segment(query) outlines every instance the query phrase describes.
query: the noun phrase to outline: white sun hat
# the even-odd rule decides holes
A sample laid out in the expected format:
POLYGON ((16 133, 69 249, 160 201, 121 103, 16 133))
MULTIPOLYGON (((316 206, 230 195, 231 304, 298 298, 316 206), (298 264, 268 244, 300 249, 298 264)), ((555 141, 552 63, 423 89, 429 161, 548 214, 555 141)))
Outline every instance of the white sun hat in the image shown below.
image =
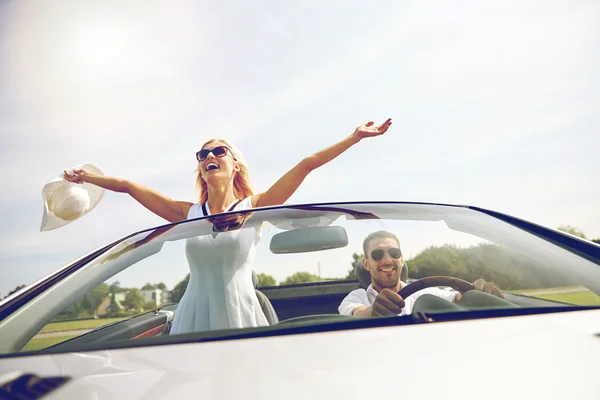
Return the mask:
MULTIPOLYGON (((45 185, 42 191, 42 195, 44 202, 44 211, 41 225, 40 232, 53 230, 63 226, 81 217, 89 212, 99 203, 103 196, 105 189, 87 182, 80 184, 69 182, 64 177, 63 172, 45 185)), ((97 167, 91 164, 85 164, 75 168, 91 173, 100 175, 104 175, 102 171, 97 167)), ((74 170, 67 170, 71 175, 74 170)))

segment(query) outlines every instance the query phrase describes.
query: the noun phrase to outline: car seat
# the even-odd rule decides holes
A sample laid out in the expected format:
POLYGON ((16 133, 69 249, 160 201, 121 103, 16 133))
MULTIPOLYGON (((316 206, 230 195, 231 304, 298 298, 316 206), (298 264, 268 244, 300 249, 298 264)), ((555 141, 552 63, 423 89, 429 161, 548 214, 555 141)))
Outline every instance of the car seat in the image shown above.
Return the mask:
POLYGON ((255 290, 257 296, 262 310, 265 315, 269 325, 273 325, 278 323, 279 321, 275 310, 267 296, 258 289, 259 280, 257 275, 253 270, 252 275, 253 283, 255 290))

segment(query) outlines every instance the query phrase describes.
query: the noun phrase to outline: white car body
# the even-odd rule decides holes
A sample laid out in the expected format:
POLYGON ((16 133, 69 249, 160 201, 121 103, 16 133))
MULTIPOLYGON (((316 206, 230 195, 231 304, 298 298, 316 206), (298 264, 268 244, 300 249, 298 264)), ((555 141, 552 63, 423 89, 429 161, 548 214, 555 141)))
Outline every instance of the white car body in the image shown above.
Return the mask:
POLYGON ((600 399, 597 365, 600 354, 600 310, 590 310, 453 322, 430 323, 258 338, 156 346, 91 352, 20 357, 0 360, 0 375, 8 376, 18 371, 34 373, 40 376, 70 376, 72 380, 48 395, 47 399, 183 399, 191 398, 228 399, 363 399, 367 398, 524 399, 600 399))
MULTIPOLYGON (((600 246, 505 215, 471 207, 428 204, 354 203, 276 207, 255 212, 231 230, 270 226, 262 232, 263 257, 281 268, 298 258, 302 269, 329 254, 343 265, 352 266, 355 280, 338 279, 260 286, 253 271, 254 290, 263 299, 262 310, 272 317, 267 326, 189 330, 180 334, 170 331, 179 300, 96 326, 67 334, 67 328, 43 331, 50 324, 63 324, 56 316, 100 285, 106 285, 100 301, 108 299, 108 282, 136 265, 139 282, 157 282, 156 273, 177 265, 158 258, 159 268, 147 273, 145 260, 168 253, 168 243, 202 235, 212 235, 218 222, 237 219, 210 220, 203 218, 138 232, 91 253, 0 302, 0 398, 27 394, 26 383, 46 391, 44 399, 312 399, 541 399, 600 399, 600 380, 596 379, 600 348, 600 246), (375 253, 362 249, 364 237, 382 224, 396 232, 412 232, 405 239, 421 237, 443 249, 457 237, 472 240, 462 248, 489 251, 463 255, 461 269, 434 269, 449 266, 428 252, 431 262, 418 264, 417 256, 410 260, 416 280, 400 291, 428 284, 440 286, 439 277, 457 279, 474 270, 463 293, 474 289, 471 283, 485 274, 506 282, 501 295, 477 293, 493 302, 472 303, 470 307, 457 301, 451 310, 424 305, 409 315, 380 318, 358 318, 337 313, 340 302, 353 290, 368 288, 376 278, 365 269, 361 258, 350 257, 356 247, 376 261, 375 253), (40 332, 41 348, 27 348, 40 332), (57 342, 48 344, 46 338, 53 335, 57 342)), ((401 256, 396 256, 398 279, 409 269, 401 256)), ((448 247, 457 259, 459 246, 448 247)))

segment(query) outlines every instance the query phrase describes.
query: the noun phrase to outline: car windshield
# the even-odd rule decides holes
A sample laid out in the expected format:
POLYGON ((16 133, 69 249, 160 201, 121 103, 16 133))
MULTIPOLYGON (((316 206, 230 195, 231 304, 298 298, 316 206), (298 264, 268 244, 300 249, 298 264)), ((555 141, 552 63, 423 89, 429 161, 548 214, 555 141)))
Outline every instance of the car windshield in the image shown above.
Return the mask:
MULTIPOLYGON (((491 282, 501 290, 505 301, 518 308, 540 310, 546 307, 600 306, 600 267, 594 262, 484 212, 460 206, 398 203, 338 203, 319 205, 280 207, 225 214, 173 224, 141 232, 114 244, 88 262, 57 272, 66 274, 4 320, 0 327, 5 343, 1 353, 63 348, 71 352, 81 346, 119 342, 122 347, 151 336, 201 338, 208 333, 219 336, 235 331, 268 329, 274 332, 292 323, 311 325, 335 321, 347 322, 358 317, 344 315, 341 305, 350 293, 367 293, 373 274, 365 269, 362 257, 400 260, 398 272, 404 288, 425 278, 437 276, 458 278, 471 283, 479 279, 491 282), (391 247, 364 247, 367 236, 382 231, 394 235, 391 247)), ((376 270, 374 280, 393 277, 395 264, 377 264, 371 260, 371 269, 376 270)), ((449 294, 448 281, 431 285, 449 294)), ((493 303, 482 302, 476 309, 496 308, 493 303)), ((464 317, 473 310, 466 307, 464 317)))

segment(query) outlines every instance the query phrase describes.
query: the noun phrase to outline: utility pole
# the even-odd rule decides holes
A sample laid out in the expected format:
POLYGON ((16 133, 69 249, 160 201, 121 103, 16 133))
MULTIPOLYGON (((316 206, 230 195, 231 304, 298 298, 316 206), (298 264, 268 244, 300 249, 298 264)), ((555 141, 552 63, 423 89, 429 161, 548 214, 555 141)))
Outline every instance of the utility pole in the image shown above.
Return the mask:
POLYGON ((318 275, 320 279, 321 277, 321 273, 320 262, 316 263, 318 264, 318 275))

